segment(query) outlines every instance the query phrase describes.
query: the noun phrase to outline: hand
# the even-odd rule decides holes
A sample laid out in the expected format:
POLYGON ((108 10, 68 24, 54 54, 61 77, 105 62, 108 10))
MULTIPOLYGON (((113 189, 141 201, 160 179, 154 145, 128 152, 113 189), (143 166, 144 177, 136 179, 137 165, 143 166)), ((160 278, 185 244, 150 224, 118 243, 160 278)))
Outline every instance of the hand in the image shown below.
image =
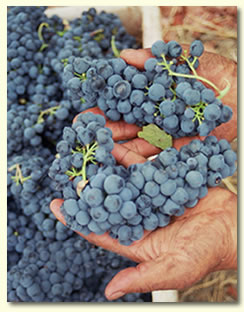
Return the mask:
MULTIPOLYGON (((160 289, 181 289, 194 283, 210 272, 221 269, 235 268, 236 258, 236 196, 221 188, 209 189, 209 195, 201 200, 197 206, 192 209, 187 209, 182 217, 174 218, 172 223, 166 227, 152 232, 146 231, 142 239, 127 247, 119 244, 117 240, 112 239, 108 234, 96 235, 92 233, 86 236, 78 233, 90 242, 140 263, 136 268, 128 268, 118 273, 107 286, 105 293, 108 299, 112 300, 131 292, 145 292, 160 289)), ((146 159, 144 154, 149 152, 142 149, 137 153, 120 144, 116 144, 113 153, 119 162, 126 166, 132 163, 144 162, 146 159)), ((135 134, 139 129, 133 125, 126 125, 122 122, 116 123, 108 120, 106 126, 112 130, 114 140, 130 138, 133 143, 135 134)), ((51 209, 58 219, 64 224, 66 223, 60 211, 63 199, 56 199, 51 204, 51 209)), ((148 150, 154 153, 154 148, 145 142, 148 150)), ((101 113, 98 108, 90 109, 95 113, 101 113)))
MULTIPOLYGON (((187 210, 183 216, 174 219, 172 223, 164 228, 158 229, 152 232, 146 232, 142 239, 127 247, 119 244, 117 240, 113 239, 106 233, 102 235, 97 235, 93 233, 85 236, 78 232, 77 233, 86 239, 91 243, 102 247, 131 259, 140 264, 135 267, 130 267, 119 272, 110 282, 106 288, 105 293, 106 297, 110 300, 114 300, 127 293, 136 292, 149 292, 154 290, 171 289, 182 289, 190 286, 201 279, 207 274, 214 271, 224 269, 235 269, 237 266, 237 208, 237 199, 235 195, 228 191, 220 188, 215 189, 210 189, 208 196, 201 200, 196 207, 187 210)), ((51 204, 51 209, 57 218, 64 224, 66 224, 64 219, 60 212, 60 208, 62 204, 62 199, 55 199, 51 204)))
MULTIPOLYGON (((121 245, 107 234, 100 235, 90 234, 86 236, 78 233, 92 243, 120 254, 140 263, 136 268, 128 268, 118 273, 107 286, 105 293, 109 300, 117 299, 125 293, 136 292, 146 292, 159 289, 181 289, 194 283, 211 271, 228 268, 236 268, 236 196, 225 190, 217 188, 209 190, 209 195, 200 201, 194 209, 188 209, 182 217, 175 218, 169 226, 152 232, 146 231, 142 239, 127 247, 121 245)), ((129 142, 122 144, 116 144, 113 153, 117 161, 127 167, 132 163, 144 162, 148 156, 158 153, 160 150, 152 146, 143 140, 135 137, 140 128, 134 125, 126 125, 123 121, 115 123, 107 120, 106 126, 112 130, 114 141, 118 140, 129 139, 129 142)), ((136 57, 137 63, 133 64, 140 68, 146 59, 151 56, 149 50, 130 51, 132 50, 123 51, 121 55, 127 62, 133 63, 135 53, 139 53, 136 57)), ((57 198, 51 204, 51 209, 58 219, 65 224, 65 220, 59 211, 63 201, 57 198)), ((230 128, 228 132, 218 130, 217 136, 222 137, 225 133, 230 141, 235 136, 236 128, 230 128)), ((174 146, 178 148, 193 138, 184 138, 175 140, 174 146)), ((236 120, 235 101, 230 96, 227 105, 232 106, 236 120)), ((235 93, 236 88, 233 83, 231 92, 235 93)), ((101 113, 96 107, 93 113, 101 113)), ((229 64, 228 70, 232 69, 229 64)))

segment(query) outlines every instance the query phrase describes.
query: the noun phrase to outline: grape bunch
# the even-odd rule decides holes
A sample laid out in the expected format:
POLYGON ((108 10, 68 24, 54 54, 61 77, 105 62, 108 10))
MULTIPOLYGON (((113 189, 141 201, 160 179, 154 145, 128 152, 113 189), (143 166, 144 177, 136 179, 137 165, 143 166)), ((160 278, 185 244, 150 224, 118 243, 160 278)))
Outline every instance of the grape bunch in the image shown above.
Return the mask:
POLYGON ((73 105, 81 111, 94 106, 98 106, 110 120, 117 121, 122 118, 128 123, 135 123, 140 126, 154 123, 175 138, 196 135, 206 136, 216 127, 230 120, 232 116, 232 109, 221 102, 220 98, 225 95, 229 87, 221 91, 211 82, 197 74, 195 69, 199 66, 199 58, 202 54, 204 49, 202 41, 196 40, 191 43, 189 55, 183 51, 181 46, 176 41, 171 41, 166 44, 162 41, 157 41, 152 45, 151 52, 155 57, 148 59, 145 63, 143 71, 139 71, 136 67, 126 64, 122 58, 102 59, 93 59, 70 56, 68 65, 65 67, 63 77, 69 91, 69 95, 73 105), (219 94, 217 98, 212 88, 219 94), (208 84, 211 88, 206 87, 203 83, 208 84))
POLYGON ((98 163, 106 165, 115 165, 116 161, 110 152, 111 152, 114 146, 112 138, 112 133, 110 129, 105 127, 105 119, 100 115, 96 115, 89 112, 88 113, 79 115, 76 122, 70 127, 65 127, 63 131, 63 139, 57 143, 57 149, 58 157, 53 162, 49 170, 49 175, 55 182, 56 189, 60 191, 62 190, 65 197, 76 196, 76 192, 73 191, 73 185, 82 188, 81 184, 86 182, 88 178, 92 177, 97 171, 99 167, 98 163))
POLYGON ((8 173, 7 177, 8 193, 8 200, 15 204, 13 211, 22 217, 28 218, 28 222, 32 222, 39 231, 41 231, 44 237, 60 240, 65 240, 73 233, 54 217, 49 208, 50 202, 55 198, 61 198, 62 194, 60 192, 56 191, 52 180, 46 175, 53 160, 53 156, 48 149, 43 149, 41 150, 37 148, 34 153, 33 149, 26 149, 24 154, 8 158, 8 173))
POLYGON ((168 148, 157 155, 156 159, 142 164, 130 165, 127 169, 117 164, 111 154, 113 143, 111 131, 104 127, 105 123, 104 117, 89 112, 78 115, 77 121, 70 128, 66 127, 63 133, 63 140, 58 143, 57 150, 59 156, 52 164, 49 171, 49 175, 56 183, 56 188, 62 192, 63 203, 61 211, 69 228, 86 235, 92 232, 99 235, 107 232, 114 238, 118 239, 121 244, 128 245, 142 238, 145 229, 151 231, 159 227, 163 227, 168 225, 172 216, 181 216, 187 208, 195 207, 199 200, 207 195, 209 187, 219 186, 223 178, 233 175, 236 169, 235 163, 236 155, 227 141, 223 139, 219 141, 213 136, 206 137, 204 141, 193 140, 178 151, 174 148, 168 148), (88 174, 91 165, 93 169, 92 175, 88 174))
MULTIPOLYGON (((65 28, 63 32, 59 32, 51 38, 50 44, 55 52, 55 56, 52 58, 51 63, 52 69, 57 73, 61 80, 60 85, 62 89, 65 93, 68 87, 64 81, 63 73, 71 59, 75 57, 93 59, 108 59, 119 54, 119 51, 127 48, 138 48, 139 46, 136 42, 135 38, 127 33, 119 18, 114 14, 103 11, 99 13, 93 8, 83 12, 81 18, 78 18, 70 22, 69 27, 65 28)), ((73 111, 79 112, 85 107, 87 108, 92 107, 91 97, 87 100, 82 98, 82 102, 78 101, 71 101, 73 111)))
MULTIPOLYGON (((103 302, 107 301, 103 294, 106 284, 119 269, 134 265, 134 263, 113 253, 94 246, 92 249, 89 243, 78 236, 74 236, 62 241, 45 240, 40 231, 36 231, 32 239, 26 242, 22 257, 17 264, 12 266, 8 273, 8 297, 9 301, 18 302, 61 302, 80 301, 84 302, 97 301, 103 302)), ((135 294, 127 295, 116 301, 122 302, 127 301, 144 301, 143 297, 149 300, 148 295, 135 294)))
POLYGON ((26 149, 25 152, 20 155, 14 155, 8 158, 8 171, 7 178, 8 192, 8 196, 12 196, 18 200, 24 199, 29 200, 33 197, 33 193, 35 193, 40 186, 43 180, 47 179, 47 172, 50 164, 53 160, 53 156, 51 152, 47 149, 36 148, 35 150, 31 149, 26 149))
POLYGON ((8 12, 8 72, 8 103, 10 107, 14 102, 24 103, 28 100, 39 105, 48 105, 49 100, 54 99, 60 100, 62 96, 59 86, 59 80, 52 69, 50 62, 54 55, 49 46, 49 39, 58 31, 63 30, 64 26, 61 19, 57 17, 47 18, 44 13, 45 7, 13 7, 8 12))
POLYGON ((8 155, 17 152, 28 146, 37 146, 41 144, 43 140, 55 141, 59 138, 61 129, 65 120, 68 124, 71 120, 69 116, 69 109, 67 103, 61 98, 66 97, 60 87, 60 78, 53 70, 50 63, 55 54, 49 42, 53 35, 62 30, 64 26, 61 19, 56 16, 48 19, 44 13, 45 7, 11 7, 8 12, 8 86, 8 155), (44 132, 47 136, 44 140, 44 132))

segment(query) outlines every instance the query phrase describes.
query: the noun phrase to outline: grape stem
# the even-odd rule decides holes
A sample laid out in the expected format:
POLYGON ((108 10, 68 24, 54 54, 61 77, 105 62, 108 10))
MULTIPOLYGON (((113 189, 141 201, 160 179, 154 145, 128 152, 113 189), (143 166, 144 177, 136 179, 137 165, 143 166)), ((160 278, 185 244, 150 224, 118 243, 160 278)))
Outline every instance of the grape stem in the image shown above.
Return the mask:
POLYGON ((93 144, 89 144, 84 146, 83 151, 83 158, 82 173, 82 177, 85 182, 86 180, 86 166, 89 161, 92 163, 95 163, 94 159, 95 151, 97 148, 99 143, 95 142, 93 144))
POLYGON ((81 37, 79 36, 73 36, 73 39, 80 42, 81 41, 81 37))
POLYGON ((194 67, 194 65, 197 59, 197 57, 194 57, 193 63, 192 61, 191 63, 186 55, 181 55, 181 58, 187 63, 189 67, 192 71, 195 76, 197 75, 196 71, 194 67))
POLYGON ((94 142, 81 147, 77 146, 76 149, 71 151, 73 154, 76 153, 82 153, 83 157, 83 161, 82 168, 78 171, 73 167, 72 166, 71 170, 67 170, 65 173, 72 178, 79 176, 82 176, 83 181, 85 181, 87 180, 86 171, 86 167, 88 162, 90 162, 94 164, 96 164, 95 157, 94 158, 95 152, 96 148, 97 150, 98 144, 96 141, 94 142))
POLYGON ((43 117, 48 114, 52 115, 54 114, 56 110, 60 108, 60 106, 53 106, 55 107, 51 107, 43 111, 41 111, 39 115, 37 120, 37 124, 43 123, 44 122, 44 118, 43 117))
POLYGON ((86 80, 87 78, 86 77, 86 73, 79 74, 76 72, 74 72, 74 75, 78 77, 82 82, 86 80))
POLYGON ((82 51, 82 46, 81 41, 82 37, 78 36, 73 36, 73 39, 79 42, 80 43, 78 47, 77 47, 80 52, 82 51))
POLYGON ((100 40, 104 39, 104 29, 98 29, 90 33, 90 36, 94 38, 94 40, 98 41, 102 41, 100 40))
POLYGON ((115 36, 113 35, 111 39, 111 47, 115 57, 119 57, 120 56, 120 52, 117 48, 115 42, 115 36))
POLYGON ((81 104, 87 103, 86 102, 86 101, 83 97, 81 98, 80 99, 81 104))
POLYGON ((204 110, 207 105, 207 103, 200 101, 199 103, 195 105, 190 107, 195 113, 195 115, 193 119, 192 118, 193 123, 196 119, 198 121, 199 125, 201 124, 204 119, 204 110))
POLYGON ((15 168, 16 172, 15 170, 15 176, 12 176, 11 178, 16 184, 17 185, 22 184, 26 181, 31 178, 31 176, 23 177, 20 166, 21 165, 17 163, 17 164, 14 165, 8 168, 9 173, 10 172, 14 170, 15 168))
POLYGON ((65 36, 64 35, 67 31, 67 29, 62 30, 64 31, 58 31, 55 33, 61 37, 65 36))
POLYGON ((44 50, 44 49, 48 47, 48 44, 45 43, 44 40, 42 33, 43 27, 45 27, 49 28, 49 24, 48 23, 44 23, 44 22, 40 24, 38 28, 38 37, 42 43, 42 44, 40 48, 40 52, 44 50))
POLYGON ((221 90, 213 83, 207 79, 203 77, 198 75, 195 70, 192 63, 183 55, 181 55, 182 58, 186 60, 189 66, 193 73, 193 76, 192 74, 188 74, 178 73, 171 70, 171 68, 170 68, 173 63, 174 62, 170 62, 168 63, 164 54, 161 54, 163 61, 158 63, 158 65, 162 65, 168 72, 169 76, 174 76, 188 78, 192 79, 191 78, 199 80, 204 82, 210 86, 216 91, 217 91, 219 95, 220 96, 216 97, 220 99, 226 95, 230 88, 230 84, 228 80, 225 79, 227 86, 224 88, 226 89, 221 90))
POLYGON ((104 32, 104 29, 100 28, 100 29, 95 30, 91 32, 90 33, 91 38, 92 37, 96 35, 104 32))

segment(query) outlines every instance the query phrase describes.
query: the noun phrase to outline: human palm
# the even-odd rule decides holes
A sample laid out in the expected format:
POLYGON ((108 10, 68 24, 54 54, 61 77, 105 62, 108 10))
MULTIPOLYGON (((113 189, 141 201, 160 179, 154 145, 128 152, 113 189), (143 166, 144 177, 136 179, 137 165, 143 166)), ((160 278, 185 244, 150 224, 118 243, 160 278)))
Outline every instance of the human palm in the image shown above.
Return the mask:
MULTIPOLYGON (((107 234, 99 235, 92 233, 86 236, 78 233, 92 243, 127 257, 139 263, 136 267, 127 268, 118 273, 107 286, 105 293, 109 300, 117 299, 125 293, 136 292, 146 292, 159 289, 182 289, 196 282, 209 272, 219 269, 235 267, 236 257, 236 212, 237 200, 235 195, 226 190, 220 188, 210 189, 208 195, 192 209, 187 209, 183 216, 173 218, 171 224, 166 227, 151 232, 145 231, 144 236, 130 246, 124 246, 107 234)), ((224 103, 232 107, 233 113, 233 119, 227 124, 223 124, 211 133, 219 138, 225 138, 230 141, 237 135, 237 120, 236 63, 211 53, 204 53, 200 60, 200 66, 197 73, 203 76, 217 84, 220 89, 225 87, 224 77, 227 77, 231 85, 230 91, 223 99, 224 103), (214 68, 208 68, 214 63, 214 68)), ((118 163, 127 167, 131 164, 145 162, 147 158, 161 151, 137 136, 137 132, 141 129, 135 125, 129 125, 122 121, 114 122, 107 120, 106 126, 112 130, 115 146, 112 152, 118 163), (116 144, 117 140, 129 140, 123 144, 116 144)), ((128 63, 142 68, 146 59, 151 56, 149 50, 128 50, 122 52, 121 56, 128 63)), ((65 220, 60 211, 63 200, 55 199, 51 204, 51 209, 58 219, 65 224, 65 220)), ((189 142, 193 138, 182 138, 174 140, 174 145, 177 149, 189 142)), ((101 114, 103 114, 98 108, 94 108, 89 110, 101 114)))

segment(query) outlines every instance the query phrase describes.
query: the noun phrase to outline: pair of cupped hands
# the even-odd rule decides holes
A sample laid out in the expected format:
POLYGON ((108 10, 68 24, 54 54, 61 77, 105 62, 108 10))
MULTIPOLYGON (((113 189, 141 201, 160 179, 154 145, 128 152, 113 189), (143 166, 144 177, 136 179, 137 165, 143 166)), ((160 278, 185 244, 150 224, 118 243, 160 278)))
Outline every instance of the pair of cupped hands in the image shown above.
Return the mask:
MULTIPOLYGON (((235 269, 237 265, 237 196, 222 187, 209 189, 208 195, 204 198, 192 209, 187 209, 183 216, 173 218, 171 223, 167 227, 145 232, 143 238, 129 246, 123 246, 116 240, 110 237, 107 233, 100 235, 92 233, 85 235, 77 233, 93 244, 97 245, 126 257, 138 263, 136 267, 129 267, 117 273, 105 288, 105 295, 108 300, 114 300, 128 293, 137 292, 150 292, 155 290, 174 289, 182 289, 190 286, 201 279, 207 274, 214 271, 224 269, 235 269)), ((224 89, 226 83, 225 78, 227 78, 231 85, 230 91, 221 100, 233 109, 233 115, 231 121, 216 128, 211 134, 220 139, 224 138, 231 142, 237 135, 237 70, 236 63, 216 54, 205 52, 200 59, 200 65, 197 70, 198 74, 215 83, 220 89, 224 89)), ((127 124, 123 121, 113 122, 106 119, 106 126, 112 130, 115 145, 112 152, 118 163, 127 167, 132 164, 145 162, 149 156, 154 155, 162 151, 136 136, 140 128, 135 125, 127 124), (128 140, 122 144, 115 143, 120 140, 128 140)), ((144 68, 145 61, 152 56, 150 49, 143 49, 135 50, 130 49, 122 51, 120 55, 127 63, 140 69, 144 68)), ((63 200, 57 198, 51 202, 50 208, 59 221, 66 224, 60 210, 63 200)), ((173 146, 178 149, 195 138, 187 138, 175 139, 173 146)), ((105 115, 97 108, 86 110, 98 114, 105 115)))

